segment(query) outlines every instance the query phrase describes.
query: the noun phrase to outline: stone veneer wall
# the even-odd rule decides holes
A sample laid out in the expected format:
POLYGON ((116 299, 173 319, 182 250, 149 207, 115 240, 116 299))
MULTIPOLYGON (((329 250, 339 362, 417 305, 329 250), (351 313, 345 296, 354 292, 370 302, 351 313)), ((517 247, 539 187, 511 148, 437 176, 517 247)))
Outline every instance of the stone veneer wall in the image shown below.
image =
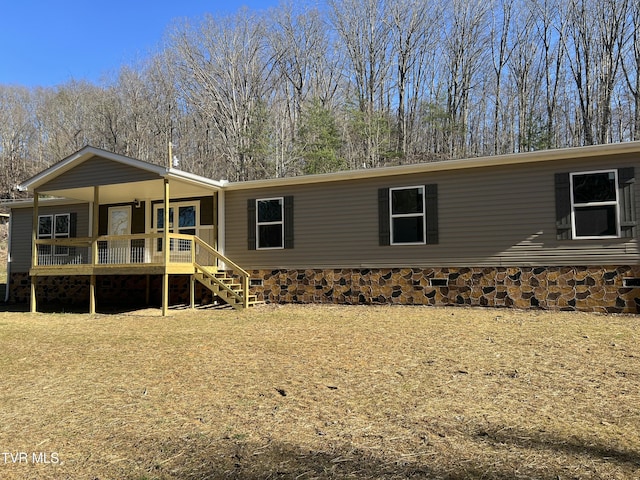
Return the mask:
MULTIPOLYGON (((574 310, 617 313, 640 313, 640 287, 625 287, 624 278, 640 279, 640 266, 603 266, 599 267, 492 267, 446 268, 340 269, 275 270, 249 270, 252 280, 258 280, 261 285, 252 285, 251 290, 261 300, 272 303, 390 304, 446 306, 455 305, 498 307, 539 308, 554 310, 574 310), (439 286, 433 284, 434 279, 447 283, 439 286)), ((145 303, 148 280, 151 305, 160 305, 162 276, 131 276, 120 275, 97 278, 98 309, 110 304, 122 306, 139 305, 145 303)), ((80 276, 66 277, 41 277, 38 281, 38 302, 88 304, 89 278, 80 276)), ((10 290, 10 301, 20 303, 30 301, 30 281, 27 274, 12 274, 10 290)), ((170 304, 188 303, 189 295, 189 276, 170 276, 170 304)), ((196 297, 198 303, 210 303, 214 300, 209 291, 197 284, 196 297)))
POLYGON ((389 304, 446 306, 457 305, 498 307, 535 308, 555 310, 573 310, 618 313, 636 313, 640 311, 640 288, 624 287, 623 279, 640 277, 640 266, 603 266, 599 267, 484 267, 462 268, 424 268, 297 270, 249 270, 252 279, 262 280, 262 285, 251 288, 261 301, 277 303, 389 304), (446 281, 446 286, 432 286, 432 279, 446 281))

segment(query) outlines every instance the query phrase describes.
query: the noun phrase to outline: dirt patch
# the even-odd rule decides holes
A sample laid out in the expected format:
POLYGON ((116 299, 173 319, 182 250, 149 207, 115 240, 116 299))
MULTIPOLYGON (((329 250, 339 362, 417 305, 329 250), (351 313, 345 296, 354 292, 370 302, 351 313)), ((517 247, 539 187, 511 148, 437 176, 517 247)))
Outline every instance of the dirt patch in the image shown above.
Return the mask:
POLYGON ((266 306, 243 312, 224 310, 175 311, 167 318, 149 310, 110 315, 0 313, 0 446, 0 477, 5 478, 114 478, 137 479, 231 478, 261 479, 274 478, 424 478, 473 479, 554 478, 634 479, 640 467, 640 320, 635 316, 464 308, 307 306, 266 306))

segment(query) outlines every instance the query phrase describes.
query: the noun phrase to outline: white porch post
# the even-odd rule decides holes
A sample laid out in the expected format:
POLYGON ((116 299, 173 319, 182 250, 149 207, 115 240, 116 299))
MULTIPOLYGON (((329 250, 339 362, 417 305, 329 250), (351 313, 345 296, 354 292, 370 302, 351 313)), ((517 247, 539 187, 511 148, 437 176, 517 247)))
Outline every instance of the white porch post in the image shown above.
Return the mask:
POLYGON ((164 219, 163 242, 164 263, 163 280, 162 305, 162 315, 165 316, 168 314, 169 295, 169 276, 168 272, 170 257, 169 226, 169 199, 170 195, 169 186, 169 180, 165 178, 164 181, 164 219))
MULTIPOLYGON (((98 262, 98 251, 97 240, 99 232, 99 186, 94 186, 94 198, 92 207, 92 229, 91 236, 92 234, 91 251, 91 262, 94 268, 98 262)), ((96 277, 94 273, 92 273, 90 279, 90 314, 95 314, 96 310, 96 277)))
MULTIPOLYGON (((217 197, 217 225, 214 227, 217 228, 217 237, 216 235, 217 244, 213 247, 222 254, 225 255, 226 238, 225 199, 225 192, 219 189, 217 197)), ((219 270, 223 270, 226 269, 226 265, 222 261, 215 259, 219 270)))
MULTIPOLYGON (((33 209, 32 242, 32 260, 31 264, 32 268, 37 266, 38 258, 37 246, 36 243, 39 225, 38 224, 38 209, 39 193, 34 190, 33 209)), ((33 313, 37 312, 37 297, 36 293, 37 277, 34 275, 31 276, 30 303, 30 312, 33 313)))

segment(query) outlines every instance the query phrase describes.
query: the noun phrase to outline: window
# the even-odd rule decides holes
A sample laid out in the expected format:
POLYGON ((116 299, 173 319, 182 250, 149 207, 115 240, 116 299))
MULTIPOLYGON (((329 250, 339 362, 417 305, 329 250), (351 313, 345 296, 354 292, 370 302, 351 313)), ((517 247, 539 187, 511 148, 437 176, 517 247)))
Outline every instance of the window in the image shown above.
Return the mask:
POLYGON ((256 214, 257 249, 271 249, 284 247, 284 200, 281 196, 280 198, 264 199, 260 199, 256 200, 256 214))
MULTIPOLYGON (((48 239, 69 238, 71 235, 71 215, 67 212, 66 214, 44 215, 38 217, 38 239, 48 239)), ((53 254, 59 256, 65 256, 69 254, 69 247, 63 246, 56 246, 53 254)), ((51 255, 51 245, 42 245, 40 248, 40 253, 46 255, 51 255)))
POLYGON ((555 174, 556 216, 556 236, 557 240, 619 238, 635 238, 637 226, 635 208, 635 167, 625 167, 626 168, 555 174))
POLYGON ((414 245, 439 244, 438 217, 438 184, 428 184, 423 186, 384 188, 378 189, 379 246, 395 245, 414 245))
POLYGON ((389 191, 390 212, 391 244, 424 244, 426 235, 425 226, 425 203, 424 186, 414 187, 392 188, 389 191))
POLYGON ((248 239, 248 250, 254 250, 292 249, 294 245, 294 238, 293 225, 294 221, 292 196, 258 199, 247 199, 248 239))
MULTIPOLYGON (((44 215, 38 217, 38 239, 53 239, 53 230, 52 226, 53 220, 53 215, 44 215)), ((51 245, 39 245, 39 253, 43 255, 51 255, 51 245)))
POLYGON ((572 225, 575 238, 619 237, 617 171, 610 170, 581 173, 574 173, 570 174, 571 182, 572 225))
MULTIPOLYGON (((199 212, 198 210, 199 202, 177 202, 170 205, 169 210, 169 232, 178 233, 188 235, 197 235, 199 226, 199 212)), ((164 207, 160 204, 154 204, 156 232, 160 233, 164 231, 164 207)), ((178 243, 178 250, 183 251, 189 250, 190 246, 189 242, 183 241, 178 243)), ((162 239, 159 237, 157 245, 158 252, 162 252, 162 239)), ((171 239, 171 250, 175 250, 174 241, 175 240, 171 239)))

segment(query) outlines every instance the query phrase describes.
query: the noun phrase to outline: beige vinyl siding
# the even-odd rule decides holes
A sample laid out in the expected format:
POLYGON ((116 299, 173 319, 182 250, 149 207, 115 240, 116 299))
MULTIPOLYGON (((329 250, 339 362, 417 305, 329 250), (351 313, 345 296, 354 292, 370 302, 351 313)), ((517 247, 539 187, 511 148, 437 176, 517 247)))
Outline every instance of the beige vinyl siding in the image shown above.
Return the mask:
MULTIPOLYGON (((10 269, 12 273, 28 272, 31 266, 31 251, 33 212, 33 208, 13 208, 10 226, 11 244, 11 262, 10 269)), ((76 234, 77 237, 86 237, 90 236, 89 229, 89 205, 85 203, 77 204, 49 206, 39 206, 38 211, 38 215, 50 215, 68 213, 77 213, 76 234)))
MULTIPOLYGON (((635 158, 627 156, 614 159, 598 158, 477 168, 299 185, 231 190, 226 193, 226 254, 244 268, 337 268, 459 266, 596 265, 637 264, 639 258, 637 239, 573 240, 556 240, 554 173, 636 166, 636 176, 640 176, 640 169, 635 158), (438 245, 378 246, 378 211, 377 196, 379 188, 425 185, 438 184, 439 240, 438 245), (247 198, 267 198, 287 195, 294 195, 294 250, 249 251, 247 247, 247 198)), ((636 202, 640 201, 640 194, 636 193, 636 202)), ((640 214, 640 205, 635 206, 640 214)))
POLYGON ((41 191, 52 191, 64 189, 86 187, 98 185, 109 185, 159 179, 158 175, 132 166, 100 157, 92 157, 74 168, 56 177, 37 189, 41 191))

